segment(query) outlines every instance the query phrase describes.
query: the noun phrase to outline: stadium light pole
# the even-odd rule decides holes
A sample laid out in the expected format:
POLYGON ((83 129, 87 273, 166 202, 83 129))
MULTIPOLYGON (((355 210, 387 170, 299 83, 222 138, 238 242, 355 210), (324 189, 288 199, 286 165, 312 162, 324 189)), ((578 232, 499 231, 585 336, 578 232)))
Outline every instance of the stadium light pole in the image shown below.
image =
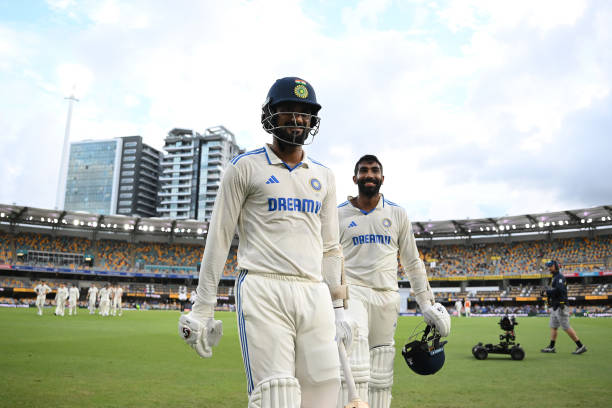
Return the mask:
POLYGON ((60 210, 64 210, 64 194, 61 193, 65 188, 67 172, 69 143, 71 119, 73 106, 73 103, 79 100, 74 95, 75 87, 73 86, 72 94, 69 97, 63 98, 69 100, 67 119, 63 144, 62 153, 59 171, 58 184, 56 194, 56 204, 55 209, 60 210))

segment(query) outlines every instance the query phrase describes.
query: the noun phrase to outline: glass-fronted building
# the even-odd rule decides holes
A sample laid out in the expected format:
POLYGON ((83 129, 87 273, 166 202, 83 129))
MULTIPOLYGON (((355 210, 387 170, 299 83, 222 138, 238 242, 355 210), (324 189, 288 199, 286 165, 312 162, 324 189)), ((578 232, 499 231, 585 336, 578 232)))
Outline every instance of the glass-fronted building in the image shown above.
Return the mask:
POLYGON ((63 210, 83 211, 102 215, 115 214, 119 183, 119 166, 122 150, 122 144, 120 139, 112 140, 90 141, 75 142, 71 143, 68 161, 66 183, 64 194, 63 210))
POLYGON ((72 142, 70 146, 66 175, 66 184, 61 192, 60 209, 80 211, 102 215, 136 215, 146 217, 155 217, 158 196, 160 152, 144 143, 141 136, 127 136, 107 140, 72 142))

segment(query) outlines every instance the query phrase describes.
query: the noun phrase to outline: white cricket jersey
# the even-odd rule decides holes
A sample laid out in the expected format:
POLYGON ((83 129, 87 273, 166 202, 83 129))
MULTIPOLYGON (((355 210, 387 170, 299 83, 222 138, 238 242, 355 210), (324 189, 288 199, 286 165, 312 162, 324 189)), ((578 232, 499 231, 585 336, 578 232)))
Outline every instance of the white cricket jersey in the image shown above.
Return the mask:
POLYGON ((75 301, 79 299, 80 293, 79 289, 75 287, 71 287, 69 290, 69 300, 73 300, 75 301))
POLYGON ((332 171, 320 163, 304 155, 302 161, 291 169, 267 146, 245 153, 232 159, 226 170, 216 198, 208 234, 200 272, 197 301, 206 304, 215 304, 217 286, 226 261, 231 242, 238 225, 239 244, 237 257, 239 268, 246 269, 253 273, 267 273, 294 276, 313 281, 322 281, 321 266, 323 253, 338 247, 338 231, 335 181, 332 171))
POLYGON ((48 285, 45 284, 45 285, 38 284, 34 289, 34 290, 37 294, 40 297, 44 297, 48 293, 52 290, 51 289, 48 285))
POLYGON ((117 302, 118 302, 121 300, 123 292, 123 289, 119 287, 114 290, 114 295, 113 300, 117 302))
POLYGON ((411 225, 405 210, 394 203, 385 199, 382 193, 378 203, 373 210, 367 213, 351 204, 350 197, 338 206, 340 233, 340 239, 343 249, 345 273, 349 284, 363 286, 381 290, 398 290, 397 276, 398 266, 397 254, 399 250, 401 263, 409 278, 414 293, 419 293, 426 290, 430 291, 424 266, 418 252, 411 225))
POLYGON ((90 300, 95 300, 97 296, 98 290, 98 288, 96 287, 90 287, 88 291, 88 296, 90 300))
POLYGON ((61 287, 57 289, 56 296, 56 300, 63 301, 64 301, 67 299, 68 295, 68 289, 64 287, 65 288, 61 288, 61 287))
POLYGON ((100 301, 109 301, 110 292, 109 291, 107 288, 101 288, 99 292, 100 301))

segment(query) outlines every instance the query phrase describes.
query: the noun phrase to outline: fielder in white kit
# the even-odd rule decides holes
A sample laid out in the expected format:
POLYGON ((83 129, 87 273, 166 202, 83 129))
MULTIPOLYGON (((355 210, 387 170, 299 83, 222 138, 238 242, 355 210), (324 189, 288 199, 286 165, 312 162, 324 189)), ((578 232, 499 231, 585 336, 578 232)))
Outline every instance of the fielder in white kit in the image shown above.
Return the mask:
POLYGON ((77 303, 80 295, 80 291, 74 282, 69 290, 68 307, 69 305, 69 316, 73 314, 76 315, 77 313, 77 303))
POLYGON ((95 314, 96 302, 98 293, 98 289, 95 284, 92 283, 88 291, 87 298, 88 296, 88 305, 89 313, 91 314, 95 314))
POLYGON ((458 299, 455 303, 455 308, 457 313, 457 317, 461 317, 461 314, 463 306, 461 299, 458 299))
POLYGON ((65 310, 65 306, 68 295, 68 290, 66 287, 64 283, 61 283, 59 288, 57 290, 55 298, 56 304, 55 316, 64 316, 65 310))
POLYGON ((119 285, 117 284, 114 290, 113 294, 112 303, 113 303, 112 314, 114 316, 118 314, 118 316, 122 316, 122 302, 123 288, 119 285))
POLYGON ((110 294, 109 285, 107 284, 99 290, 99 314, 102 316, 109 316, 110 300, 110 294))
POLYGON ((262 123, 265 130, 273 135, 273 143, 234 158, 226 170, 215 203, 202 261, 196 299, 192 312, 179 318, 179 334, 203 357, 210 357, 221 336, 221 322, 213 319, 218 284, 236 228, 239 232, 238 265, 240 273, 236 281, 236 303, 239 334, 246 375, 250 408, 335 408, 340 385, 338 348, 335 339, 350 347, 353 335, 349 324, 344 317, 343 301, 346 297, 346 286, 341 284, 341 269, 342 257, 338 239, 338 225, 334 175, 329 169, 306 155, 302 148, 310 134, 314 137, 319 128, 318 105, 313 87, 301 78, 290 77, 277 80, 271 88, 262 110, 262 123))
MULTIPOLYGON (((384 180, 382 164, 374 155, 364 155, 355 165, 353 181, 358 187, 358 197, 352 197, 338 206, 341 242, 345 259, 344 267, 349 288, 349 302, 348 317, 357 322, 357 335, 349 355, 352 372, 360 398, 369 403, 371 408, 389 408, 391 401, 391 392, 393 381, 393 368, 395 352, 394 337, 400 305, 397 278, 398 265, 397 258, 398 250, 401 263, 410 281, 413 293, 427 323, 435 327, 442 336, 448 336, 450 329, 450 318, 444 306, 434 302, 434 297, 428 281, 424 266, 419 256, 411 225, 405 210, 384 197, 379 191, 384 180)), ((349 401, 344 380, 337 407, 342 407, 349 401)))
MULTIPOLYGON (((115 294, 115 288, 113 284, 112 284, 108 286, 109 296, 109 301, 110 315, 111 315, 115 316, 116 312, 114 300, 115 294)), ((107 316, 109 315, 107 312, 107 316)))
POLYGON ((41 316, 43 315, 43 310, 46 300, 46 295, 51 292, 51 288, 47 285, 45 281, 41 281, 35 286, 34 290, 37 294, 36 305, 38 309, 37 314, 41 316))

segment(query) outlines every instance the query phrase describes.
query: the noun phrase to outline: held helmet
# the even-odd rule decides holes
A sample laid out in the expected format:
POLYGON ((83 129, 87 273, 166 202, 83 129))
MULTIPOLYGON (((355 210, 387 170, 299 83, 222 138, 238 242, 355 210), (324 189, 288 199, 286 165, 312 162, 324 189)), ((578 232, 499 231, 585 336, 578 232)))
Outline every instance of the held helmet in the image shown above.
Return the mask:
POLYGON ((444 364, 445 360, 444 346, 448 341, 440 341, 441 336, 439 335, 434 327, 427 325, 420 340, 418 338, 420 332, 412 336, 402 350, 402 353, 409 367, 416 373, 420 375, 429 375, 434 374, 440 370, 444 364))
POLYGON ((286 77, 277 80, 272 86, 262 107, 261 122, 265 131, 284 142, 295 145, 302 145, 311 143, 318 131, 320 122, 320 118, 316 115, 322 106, 317 103, 315 91, 309 83, 297 77, 286 77), (310 108, 310 112, 306 114, 302 112, 276 112, 275 107, 284 102, 298 103, 306 105, 310 108), (282 126, 278 126, 278 114, 293 114, 293 124, 282 126), (287 135, 281 131, 287 128, 303 128, 303 136, 301 137, 287 135), (297 125, 297 115, 309 117, 310 121, 308 126, 297 125), (313 137, 310 142, 304 143, 309 135, 313 137))

